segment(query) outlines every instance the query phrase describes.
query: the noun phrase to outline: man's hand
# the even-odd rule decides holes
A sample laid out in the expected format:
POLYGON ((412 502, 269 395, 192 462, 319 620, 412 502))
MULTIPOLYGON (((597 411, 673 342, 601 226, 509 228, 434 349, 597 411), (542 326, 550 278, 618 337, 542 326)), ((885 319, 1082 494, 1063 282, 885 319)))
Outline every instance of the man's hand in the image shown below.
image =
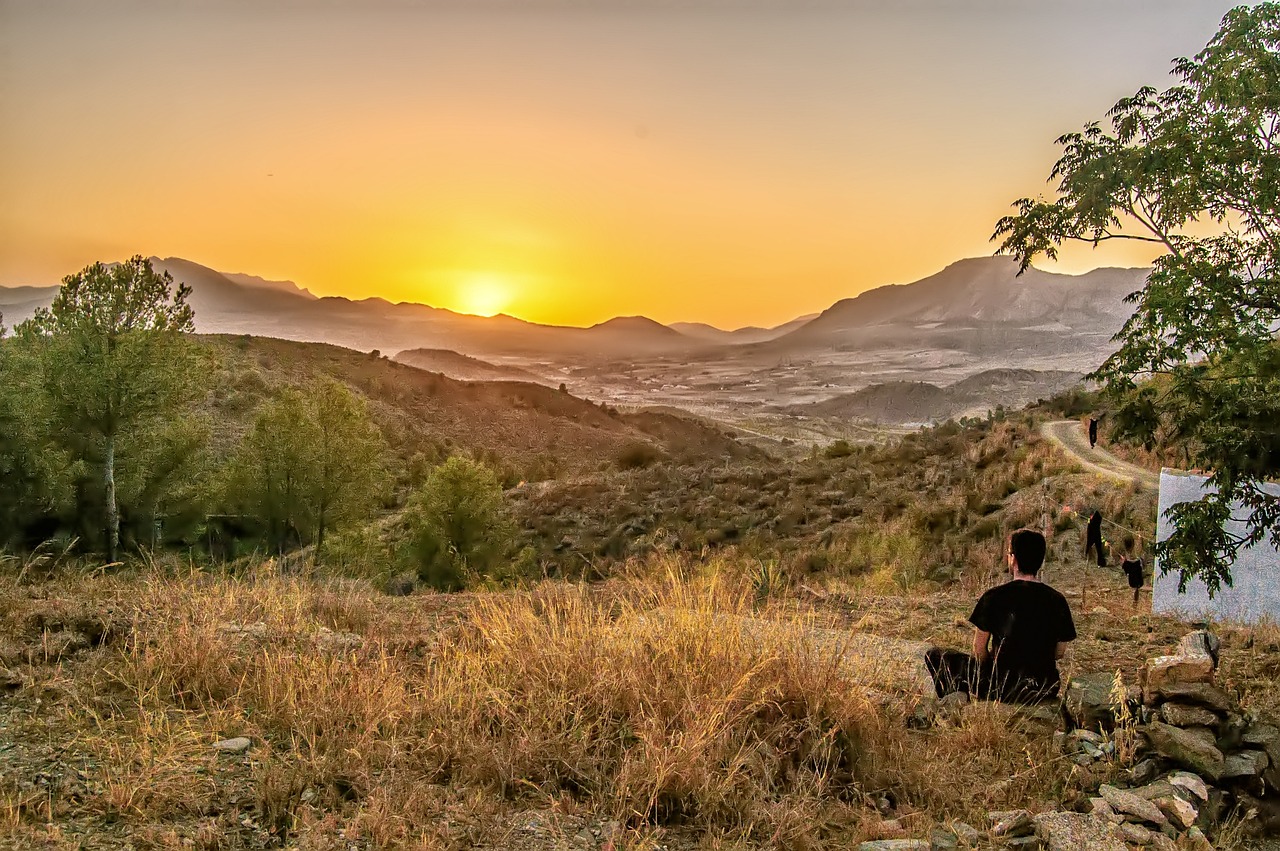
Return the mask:
POLYGON ((985 662, 988 658, 990 654, 990 645, 991 633, 975 628, 973 637, 972 654, 978 662, 985 662))
POLYGON ((1062 659, 1066 653, 1068 642, 1057 642, 1055 649, 1055 659, 1062 659))

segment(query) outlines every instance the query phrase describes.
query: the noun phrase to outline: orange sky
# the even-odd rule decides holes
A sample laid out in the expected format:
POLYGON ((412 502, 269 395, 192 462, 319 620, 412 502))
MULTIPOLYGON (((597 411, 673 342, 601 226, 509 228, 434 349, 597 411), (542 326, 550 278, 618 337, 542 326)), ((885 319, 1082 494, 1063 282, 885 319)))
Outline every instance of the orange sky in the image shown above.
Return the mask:
MULTIPOLYGON (((343 3, 0 1, 0 285, 49 284, 89 263, 141 253, 183 257, 215 268, 295 281, 320 295, 375 296, 563 324, 589 324, 617 315, 645 314, 661 321, 698 320, 728 327, 777 324, 873 286, 918 279, 961 257, 989 254, 992 225, 1015 197, 1042 191, 1060 133, 1102 116, 1112 101, 1145 83, 1165 84, 1169 59, 1202 48, 1230 3, 1178 0, 1059 2, 1048 0, 742 0, 599 0, 343 3)), ((1150 254, 1074 251, 1061 266, 1069 271, 1146 262, 1150 254)))

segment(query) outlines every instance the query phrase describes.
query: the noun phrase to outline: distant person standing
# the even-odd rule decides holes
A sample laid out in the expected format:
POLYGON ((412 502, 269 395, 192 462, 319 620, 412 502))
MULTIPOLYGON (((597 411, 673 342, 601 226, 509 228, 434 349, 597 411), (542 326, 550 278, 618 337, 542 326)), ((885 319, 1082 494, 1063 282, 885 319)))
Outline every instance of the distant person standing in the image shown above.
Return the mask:
POLYGON ((1092 416, 1089 421, 1088 432, 1090 447, 1092 449, 1096 447, 1098 432, 1098 420, 1092 416))
POLYGON ((1095 551, 1098 566, 1103 568, 1107 565, 1101 529, 1102 523, 1102 516, 1099 511, 1095 510, 1089 519, 1086 530, 1085 559, 1089 558, 1091 549, 1095 551))
POLYGON ((1135 608, 1138 606, 1141 590, 1144 584, 1144 565, 1142 560, 1135 552, 1135 541, 1132 535, 1127 535, 1124 540, 1125 555, 1120 566, 1127 577, 1129 586, 1133 591, 1132 603, 1135 608))

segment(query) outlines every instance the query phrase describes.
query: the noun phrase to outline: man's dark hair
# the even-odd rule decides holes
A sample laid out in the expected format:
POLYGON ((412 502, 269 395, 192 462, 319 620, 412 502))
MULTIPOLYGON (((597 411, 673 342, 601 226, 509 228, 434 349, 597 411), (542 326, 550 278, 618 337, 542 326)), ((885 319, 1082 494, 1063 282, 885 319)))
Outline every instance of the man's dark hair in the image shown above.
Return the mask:
POLYGON ((1019 572, 1025 575, 1033 576, 1037 574, 1043 564, 1047 548, 1044 536, 1039 532, 1029 529, 1020 529, 1013 532, 1010 537, 1010 549, 1017 563, 1019 572))

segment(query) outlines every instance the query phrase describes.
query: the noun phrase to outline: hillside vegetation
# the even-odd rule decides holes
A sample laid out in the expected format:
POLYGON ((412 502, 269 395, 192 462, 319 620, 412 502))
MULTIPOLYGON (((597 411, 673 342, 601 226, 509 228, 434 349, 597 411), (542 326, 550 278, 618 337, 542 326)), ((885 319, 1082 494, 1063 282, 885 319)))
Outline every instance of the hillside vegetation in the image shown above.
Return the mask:
POLYGON ((757 453, 706 422, 670 413, 626 413, 534 383, 506 381, 460 381, 380 356, 320 343, 303 343, 267 338, 221 335, 201 338, 217 358, 207 403, 219 423, 214 431, 230 441, 246 428, 256 407, 284 386, 302 387, 319 376, 338 380, 369 400, 371 413, 396 456, 408 463, 419 455, 434 463, 457 451, 491 462, 508 484, 571 474, 610 465, 619 454, 635 444, 651 445, 655 452, 682 459, 747 457, 757 453))
MULTIPOLYGON (((877 573, 881 581, 905 587, 926 580, 950 582, 971 571, 999 570, 1006 533, 1026 525, 1053 534, 1084 527, 1082 518, 1094 510, 1152 540, 1156 494, 1073 472, 1074 464, 1039 436, 1035 423, 1048 413, 1031 410, 996 419, 969 420, 921 430, 884 446, 853 446, 838 442, 803 459, 768 458, 692 465, 659 462, 637 469, 587 475, 518 488, 510 496, 522 540, 568 575, 597 575, 605 564, 659 552, 698 552, 726 547, 763 563, 778 563, 792 580, 823 573, 844 577, 877 573)), ((1080 543, 1074 533, 1056 542, 1063 552, 1080 543)))
MULTIPOLYGON (((388 597, 364 583, 281 575, 271 562, 237 577, 156 563, 143 570, 92 576, 66 563, 38 582, 36 568, 0 575, 1 726, 6 734, 0 783, 0 843, 55 849, 475 848, 538 849, 848 848, 865 839, 921 836, 961 820, 985 830, 987 810, 1087 807, 1097 783, 1124 781, 1128 768, 1120 758, 1078 767, 1055 749, 1047 728, 1013 707, 975 703, 934 727, 909 725, 916 699, 909 690, 875 691, 884 678, 874 665, 854 667, 806 636, 820 625, 961 644, 973 596, 964 591, 791 593, 785 586, 762 587, 743 559, 666 559, 633 566, 630 578, 589 586, 547 582, 513 592, 388 597)), ((1072 561, 1050 563, 1053 580, 1077 606, 1078 639, 1065 671, 1118 670, 1131 683, 1142 660, 1167 648, 1186 628, 1170 618, 1132 617, 1107 572, 1072 561)), ((1223 630, 1223 683, 1259 711, 1275 701, 1274 665, 1280 636, 1267 630, 1223 630)), ((1220 832, 1218 848, 1237 848, 1241 824, 1231 822, 1220 832)))

